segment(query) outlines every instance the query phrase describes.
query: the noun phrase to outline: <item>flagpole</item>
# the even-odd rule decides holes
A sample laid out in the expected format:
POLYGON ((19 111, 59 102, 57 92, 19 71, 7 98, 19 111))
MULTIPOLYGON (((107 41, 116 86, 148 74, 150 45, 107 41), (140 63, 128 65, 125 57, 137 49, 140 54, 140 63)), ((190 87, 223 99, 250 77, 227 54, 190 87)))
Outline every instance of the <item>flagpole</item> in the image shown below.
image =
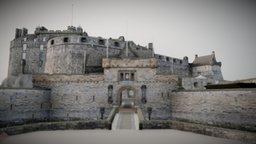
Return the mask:
POLYGON ((107 59, 109 56, 109 51, 108 53, 109 49, 109 39, 107 39, 107 44, 106 42, 107 48, 106 53, 107 59))

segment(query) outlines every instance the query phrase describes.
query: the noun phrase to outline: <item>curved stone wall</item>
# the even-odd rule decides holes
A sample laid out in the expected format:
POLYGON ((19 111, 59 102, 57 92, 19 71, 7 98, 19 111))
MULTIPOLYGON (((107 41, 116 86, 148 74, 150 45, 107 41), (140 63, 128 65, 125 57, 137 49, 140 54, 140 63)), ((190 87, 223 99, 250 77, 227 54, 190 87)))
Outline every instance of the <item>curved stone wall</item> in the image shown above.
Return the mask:
POLYGON ((76 36, 70 36, 68 37, 57 37, 53 38, 48 41, 46 60, 45 73, 54 74, 82 74, 86 72, 86 67, 100 67, 101 65, 101 60, 104 55, 105 51, 98 51, 93 48, 92 45, 88 44, 86 41, 83 43, 80 42, 81 38, 85 38, 86 40, 86 37, 76 36))

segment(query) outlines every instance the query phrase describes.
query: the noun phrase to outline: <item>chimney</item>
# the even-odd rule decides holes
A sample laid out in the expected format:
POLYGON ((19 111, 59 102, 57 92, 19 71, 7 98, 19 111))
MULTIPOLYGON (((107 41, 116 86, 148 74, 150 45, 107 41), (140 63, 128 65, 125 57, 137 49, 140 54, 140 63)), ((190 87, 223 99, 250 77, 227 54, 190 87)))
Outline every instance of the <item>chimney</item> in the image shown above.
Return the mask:
POLYGON ((21 29, 16 28, 15 34, 15 38, 17 38, 21 37, 21 29))
POLYGON ((27 35, 28 31, 26 28, 23 28, 21 32, 22 37, 23 36, 27 35))
POLYGON ((149 49, 153 49, 153 43, 148 43, 148 47, 149 49))

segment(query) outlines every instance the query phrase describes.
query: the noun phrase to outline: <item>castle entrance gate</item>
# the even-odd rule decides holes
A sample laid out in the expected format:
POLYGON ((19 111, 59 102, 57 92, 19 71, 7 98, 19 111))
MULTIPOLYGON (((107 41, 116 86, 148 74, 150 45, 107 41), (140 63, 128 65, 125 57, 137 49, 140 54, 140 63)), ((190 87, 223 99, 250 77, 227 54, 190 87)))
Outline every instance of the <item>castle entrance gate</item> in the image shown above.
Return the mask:
POLYGON ((136 90, 132 87, 128 86, 127 87, 123 87, 119 89, 118 94, 118 101, 119 107, 124 108, 133 108, 135 105, 136 94, 136 90))

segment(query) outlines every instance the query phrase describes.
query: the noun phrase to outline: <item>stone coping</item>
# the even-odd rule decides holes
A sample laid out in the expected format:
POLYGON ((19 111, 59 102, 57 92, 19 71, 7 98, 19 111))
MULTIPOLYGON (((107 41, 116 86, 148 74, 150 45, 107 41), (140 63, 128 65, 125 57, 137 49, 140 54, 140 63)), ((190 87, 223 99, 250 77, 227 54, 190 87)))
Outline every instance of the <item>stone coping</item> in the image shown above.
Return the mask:
POLYGON ((212 89, 198 90, 177 90, 172 92, 205 92, 216 91, 220 91, 218 92, 223 91, 256 91, 256 88, 236 88, 232 89, 212 89))
POLYGON ((140 128, 141 130, 146 129, 175 129, 185 131, 187 131, 200 134, 217 137, 242 141, 249 143, 255 143, 256 141, 256 134, 255 132, 251 132, 239 130, 217 127, 201 124, 192 123, 188 122, 184 122, 172 120, 151 120, 149 121, 141 121, 140 124, 140 128))

